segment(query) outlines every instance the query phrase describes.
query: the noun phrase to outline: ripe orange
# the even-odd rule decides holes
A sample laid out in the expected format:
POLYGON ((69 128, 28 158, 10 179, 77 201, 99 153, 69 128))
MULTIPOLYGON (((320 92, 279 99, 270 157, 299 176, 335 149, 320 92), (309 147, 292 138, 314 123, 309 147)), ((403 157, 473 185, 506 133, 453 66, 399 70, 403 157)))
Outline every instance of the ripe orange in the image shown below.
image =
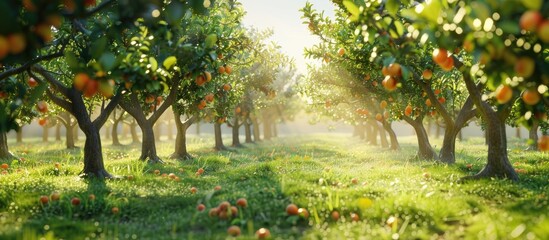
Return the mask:
POLYGON ((413 110, 411 106, 409 104, 405 109, 405 114, 406 116, 410 116, 413 110))
POLYGON ((230 75, 232 72, 232 67, 228 65, 226 65, 225 68, 225 72, 230 75))
POLYGON ((119 213, 119 208, 117 207, 113 207, 111 210, 112 213, 116 215, 117 214, 119 213))
POLYGON ((303 218, 306 219, 308 219, 309 215, 309 213, 307 209, 303 208, 299 208, 298 211, 298 215, 303 218))
POLYGON ((425 104, 429 107, 433 106, 432 105, 430 98, 429 100, 428 98, 425 102, 425 104))
POLYGON ((36 106, 37 110, 41 113, 46 113, 48 110, 48 106, 47 102, 43 101, 39 101, 36 106))
POLYGON ((334 221, 338 221, 340 217, 340 215, 338 211, 334 211, 331 213, 331 217, 334 221))
POLYGON ((381 109, 385 109, 388 103, 386 103, 388 102, 384 100, 380 102, 380 107, 381 109))
POLYGON ((439 95, 441 92, 441 90, 439 89, 435 89, 434 92, 435 95, 439 95))
POLYGON ((359 215, 355 213, 351 213, 350 218, 351 216, 352 221, 356 221, 355 222, 360 220, 360 219, 359 215))
POLYGON ((388 70, 389 74, 392 76, 400 77, 402 76, 402 72, 401 67, 399 63, 393 63, 389 65, 388 70))
POLYGON ((432 77, 432 71, 428 69, 427 69, 423 71, 423 75, 422 73, 424 79, 426 80, 430 80, 432 77))
POLYGON ((155 171, 154 169, 154 173, 155 175, 159 175, 160 174, 160 170, 156 169, 155 171))
POLYGON ((1 166, 2 170, 3 168, 4 170, 9 168, 9 165, 7 163, 3 163, 1 166))
POLYGON ((248 204, 246 199, 245 198, 241 198, 236 201, 236 205, 244 208, 247 207, 248 204))
POLYGON ((47 119, 43 118, 41 118, 40 120, 39 118, 38 124, 41 126, 46 126, 47 122, 47 119))
POLYGON ((10 47, 9 49, 11 54, 18 54, 22 53, 25 49, 27 45, 27 40, 23 34, 21 33, 16 33, 7 36, 7 40, 10 47))
POLYGON ((386 90, 391 92, 392 91, 396 90, 398 81, 394 78, 391 76, 386 76, 384 80, 382 81, 382 85, 386 90))
POLYGON ((433 54, 432 52, 433 61, 438 64, 440 65, 446 62, 448 58, 448 53, 446 49, 438 48, 440 49, 434 49, 433 54))
POLYGON ((236 226, 233 225, 228 228, 227 233, 232 236, 235 237, 239 236, 241 234, 241 230, 240 227, 236 226))
POLYGON ((446 101, 447 100, 443 97, 439 97, 438 99, 439 103, 444 104, 446 101))
POLYGON ((526 104, 530 105, 534 105, 538 103, 541 99, 540 95, 536 89, 527 89, 523 91, 522 95, 522 99, 526 104))
POLYGON ((0 60, 4 58, 9 54, 10 48, 8 40, 4 37, 0 35, 0 60))
POLYGON ((71 204, 74 206, 76 206, 80 205, 81 202, 79 198, 75 197, 71 199, 71 204))
POLYGON ((382 69, 382 73, 385 77, 386 76, 390 75, 389 72, 388 68, 384 66, 382 69))
POLYGON ((92 201, 93 201, 97 198, 96 197, 94 194, 90 194, 89 196, 89 200, 92 201))
POLYGON ((225 211, 231 207, 231 205, 228 201, 224 201, 222 202, 218 205, 218 209, 221 211, 225 211))
POLYGON ((212 102, 214 99, 214 94, 212 93, 210 93, 208 94, 203 98, 208 102, 212 102))
POLYGON ((206 72, 205 70, 204 75, 206 79, 206 83, 207 82, 211 81, 212 77, 211 73, 207 71, 206 72))
POLYGON ((60 198, 60 194, 57 192, 53 192, 50 197, 51 200, 54 201, 58 201, 60 198))
POLYGON ((224 84, 223 86, 223 90, 227 91, 231 90, 231 85, 229 84, 224 84))
POLYGON ((42 195, 44 196, 39 197, 41 198, 39 199, 42 204, 46 204, 50 201, 49 200, 48 196, 42 195))
POLYGON ((453 57, 448 57, 441 65, 440 63, 440 67, 445 71, 451 71, 453 69, 454 65, 454 61, 453 57))
POLYGON ((518 76, 522 77, 527 78, 533 75, 535 68, 535 62, 532 58, 528 57, 520 57, 516 60, 514 68, 517 75, 518 76))
POLYGON ((258 239, 266 239, 270 237, 270 231, 268 229, 264 228, 259 228, 261 229, 257 230, 255 234, 258 239))
POLYGON ((499 86, 498 87, 495 91, 497 102, 500 104, 504 104, 510 101, 513 95, 513 92, 511 87, 503 84, 499 86))
POLYGON ((380 121, 380 123, 383 119, 383 117, 381 113, 377 113, 375 117, 377 121, 380 121))
POLYGON ((191 191, 192 194, 195 194, 197 192, 197 188, 195 187, 191 187, 190 191, 191 191))
POLYGON ((195 80, 195 83, 199 86, 203 86, 206 82, 206 77, 205 79, 204 75, 201 74, 197 76, 195 80))
POLYGON ((205 210, 205 208, 206 208, 204 204, 200 204, 197 206, 197 210, 201 212, 205 210))
POLYGON ((219 209, 217 208, 211 208, 208 213, 208 216, 213 217, 214 217, 218 216, 219 212, 219 209))
POLYGON ((289 204, 286 209, 286 213, 289 215, 297 215, 298 213, 298 207, 294 204, 289 204))
POLYGON ((338 54, 340 57, 344 55, 345 53, 345 49, 343 48, 341 48, 338 50, 338 54))
POLYGON ((28 85, 32 88, 36 87, 38 84, 38 83, 34 78, 30 77, 28 80, 28 85))
POLYGON ((226 71, 225 67, 221 66, 219 67, 218 68, 218 73, 220 74, 224 74, 226 71))
POLYGON ((205 170, 203 168, 200 168, 196 171, 198 172, 196 173, 203 174, 205 170))
POLYGON ((231 214, 234 218, 235 217, 238 215, 238 208, 234 206, 231 206, 230 208, 231 212, 231 214))
POLYGON ((218 185, 214 187, 215 192, 216 191, 220 191, 222 188, 222 187, 218 185))
POLYGON ((539 11, 535 11, 531 10, 533 11, 528 11, 524 12, 519 21, 519 25, 523 30, 530 31, 535 31, 540 23, 542 22, 543 18, 543 17, 539 11))

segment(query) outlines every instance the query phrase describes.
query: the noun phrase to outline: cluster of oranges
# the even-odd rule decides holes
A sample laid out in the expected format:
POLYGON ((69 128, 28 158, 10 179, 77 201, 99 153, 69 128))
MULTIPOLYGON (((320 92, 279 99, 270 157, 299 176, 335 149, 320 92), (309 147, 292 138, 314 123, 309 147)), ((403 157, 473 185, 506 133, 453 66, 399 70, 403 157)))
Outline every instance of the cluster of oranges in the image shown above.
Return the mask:
POLYGON ((390 92, 396 90, 398 82, 398 81, 402 76, 402 69, 400 64, 398 63, 393 63, 388 66, 384 66, 382 69, 382 73, 385 77, 382 82, 382 86, 388 91, 390 92))

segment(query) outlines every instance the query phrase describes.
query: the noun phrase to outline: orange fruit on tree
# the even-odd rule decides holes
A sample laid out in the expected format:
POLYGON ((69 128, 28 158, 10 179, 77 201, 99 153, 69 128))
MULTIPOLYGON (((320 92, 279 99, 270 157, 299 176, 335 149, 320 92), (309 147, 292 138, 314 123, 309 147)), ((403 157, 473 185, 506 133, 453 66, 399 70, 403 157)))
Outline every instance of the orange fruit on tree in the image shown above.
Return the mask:
POLYGON ((226 71, 225 67, 221 66, 219 67, 218 68, 218 73, 220 74, 224 74, 226 71))
POLYGON ((444 104, 446 101, 447 100, 443 97, 439 97, 438 99, 439 103, 444 104))
POLYGON ((381 113, 377 113, 375 117, 377 121, 380 121, 380 123, 383 119, 383 117, 381 113))
POLYGON ((338 50, 338 54, 340 57, 344 55, 345 53, 345 49, 343 48, 341 48, 338 50))
POLYGON ((432 105, 430 98, 429 100, 428 98, 425 102, 425 104, 429 107, 433 106, 432 105))
POLYGON ((0 60, 4 58, 9 54, 10 48, 8 40, 3 36, 0 35, 0 60))
POLYGON ((440 64, 440 67, 445 71, 451 71, 453 69, 454 65, 454 61, 453 57, 448 57, 444 63, 440 64))
POLYGON ((526 104, 530 105, 534 105, 536 104, 541 100, 541 96, 540 95, 536 89, 527 89, 523 91, 522 95, 522 99, 526 104))
POLYGON ((441 90, 439 89, 435 89, 434 92, 435 95, 439 95, 441 92, 441 90))
POLYGON ((208 94, 203 98, 208 102, 212 102, 214 99, 214 94, 212 93, 210 93, 208 94))
POLYGON ((498 87, 495 91, 495 93, 496 99, 499 104, 504 104, 510 101, 513 95, 513 91, 511 87, 503 84, 499 86, 498 87))
POLYGON ((386 76, 384 80, 383 79, 382 84, 386 90, 390 91, 394 91, 397 87, 397 83, 398 83, 396 79, 391 76, 386 76))
POLYGON ((229 84, 224 84, 223 86, 223 90, 227 91, 231 90, 231 85, 229 84))
POLYGON ((27 82, 30 87, 33 88, 37 86, 38 84, 38 82, 32 77, 30 77, 27 82))
POLYGON ((389 72, 388 68, 384 66, 382 69, 382 73, 385 77, 386 76, 390 75, 389 72))
POLYGON ((542 22, 543 18, 542 14, 538 11, 532 10, 531 11, 527 11, 523 13, 519 21, 519 25, 523 30, 530 31, 535 31, 540 23, 542 22))
POLYGON ((48 106, 47 102, 43 101, 38 101, 40 102, 37 102, 36 106, 37 110, 41 113, 46 113, 48 110, 48 106))
POLYGON ((15 34, 8 35, 7 38, 8 43, 10 47, 9 49, 11 54, 17 54, 22 53, 25 49, 27 45, 27 40, 23 34, 21 33, 13 33, 15 34))
POLYGON ((430 80, 432 78, 432 74, 433 74, 431 70, 427 69, 425 70, 424 70, 422 75, 425 80, 430 80))
POLYGON ((232 72, 232 67, 228 65, 225 66, 225 71, 227 74, 231 74, 232 72))
POLYGON ((388 69, 388 73, 392 76, 401 77, 402 75, 401 65, 398 63, 393 63, 389 65, 388 69))
POLYGON ((41 118, 40 120, 39 118, 38 124, 41 126, 45 126, 47 123, 47 119, 43 118, 41 118))
POLYGON ((205 79, 204 75, 201 74, 197 76, 195 80, 195 83, 199 86, 203 86, 206 82, 206 77, 205 79))
POLYGON ((433 54, 432 52, 433 61, 438 64, 440 65, 446 62, 448 58, 448 53, 446 49, 438 48, 439 49, 434 49, 433 54))
POLYGON ((7 163, 3 163, 1 166, 1 168, 5 170, 9 168, 9 165, 7 163))
POLYGON ((380 107, 381 109, 385 109, 388 103, 386 103, 388 102, 384 100, 380 102, 380 107))
POLYGON ((516 60, 515 64, 514 69, 518 76, 522 77, 527 78, 533 75, 535 68, 535 62, 532 58, 528 57, 520 57, 516 60))
POLYGON ((413 111, 412 106, 408 105, 405 109, 404 113, 405 113, 406 116, 410 116, 412 112, 413 111))
POLYGON ((206 82, 208 82, 212 80, 212 76, 210 72, 206 71, 205 70, 204 74, 206 82))

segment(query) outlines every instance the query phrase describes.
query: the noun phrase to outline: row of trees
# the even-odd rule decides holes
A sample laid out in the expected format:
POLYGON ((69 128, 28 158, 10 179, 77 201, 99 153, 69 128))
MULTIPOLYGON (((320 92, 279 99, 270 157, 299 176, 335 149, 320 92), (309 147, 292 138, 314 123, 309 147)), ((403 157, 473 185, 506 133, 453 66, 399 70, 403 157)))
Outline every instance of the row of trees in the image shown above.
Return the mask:
MULTIPOLYGON (((376 132, 384 133, 378 129, 381 125, 391 137, 390 149, 399 149, 398 143, 390 122, 403 120, 413 127, 418 138, 419 156, 428 159, 435 159, 450 164, 455 162, 455 141, 460 130, 477 115, 486 133, 488 152, 487 165, 472 178, 499 177, 519 180, 507 156, 505 124, 521 124, 531 128, 532 137, 536 142, 538 127, 547 135, 549 104, 549 72, 547 28, 549 4, 538 1, 529 2, 523 1, 501 4, 490 1, 456 1, 434 0, 421 3, 410 1, 383 1, 369 2, 357 0, 332 1, 337 5, 335 19, 330 19, 314 9, 308 2, 302 10, 303 17, 311 32, 319 37, 320 43, 307 49, 306 56, 324 61, 322 65, 310 67, 307 83, 302 86, 302 91, 312 99, 314 109, 339 120, 343 119, 357 126, 359 132, 367 130, 372 142, 377 138, 376 132), (445 130, 442 147, 438 154, 433 150, 424 126, 426 118, 434 118, 443 123, 445 130)), ((547 150, 548 137, 544 135, 538 142, 542 150, 547 150)), ((534 141, 532 147, 538 146, 534 141)))
MULTIPOLYGON (((221 125, 230 119, 229 126, 233 127, 233 146, 239 146, 238 132, 241 125, 246 129, 246 141, 252 141, 250 127, 254 127, 255 140, 259 140, 259 121, 265 126, 265 138, 269 138, 273 123, 283 116, 294 114, 285 106, 290 103, 294 94, 290 87, 295 75, 291 61, 281 53, 275 43, 268 43, 271 32, 244 28, 240 23, 244 13, 239 3, 231 0, 205 1, 118 1, 114 0, 92 1, 56 1, 30 0, 1 2, 0 15, 16 19, 16 24, 1 27, 0 38, 0 85, 2 114, 0 120, 2 157, 10 157, 6 141, 6 132, 17 128, 38 116, 41 124, 47 125, 47 118, 54 118, 67 128, 67 140, 71 139, 72 129, 77 125, 85 135, 83 176, 106 178, 111 177, 104 167, 100 129, 112 118, 113 139, 118 125, 129 114, 142 132, 140 160, 156 163, 164 161, 157 155, 153 127, 166 111, 173 111, 177 132, 175 150, 171 157, 179 159, 191 158, 185 147, 186 131, 192 123, 202 120, 215 123, 216 150, 225 149, 221 136, 221 125)), ((67 147, 75 145, 67 143, 67 147)))

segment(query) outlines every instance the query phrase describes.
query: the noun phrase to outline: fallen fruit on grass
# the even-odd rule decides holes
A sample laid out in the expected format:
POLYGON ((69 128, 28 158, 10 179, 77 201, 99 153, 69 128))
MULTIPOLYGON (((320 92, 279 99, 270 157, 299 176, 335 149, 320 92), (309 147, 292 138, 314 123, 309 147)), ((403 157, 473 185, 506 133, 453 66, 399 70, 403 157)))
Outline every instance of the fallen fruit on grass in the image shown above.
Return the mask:
POLYGON ((234 226, 230 226, 227 231, 228 234, 235 237, 240 235, 241 234, 241 230, 240 227, 236 226, 232 225, 234 226))
POLYGON ((5 163, 1 165, 1 168, 4 169, 8 169, 9 167, 9 165, 5 163))
POLYGON ((231 214, 234 218, 235 217, 238 215, 238 208, 234 207, 236 206, 232 206, 230 207, 231 213, 231 214))
POLYGON ((176 175, 173 173, 169 173, 168 176, 170 179, 175 179, 176 175))
POLYGON ((430 179, 430 174, 426 172, 424 173, 423 173, 422 177, 423 175, 423 177, 428 179, 429 177, 430 179))
POLYGON ((214 217, 218 216, 219 210, 218 208, 211 208, 209 211, 208 215, 213 218, 214 217))
POLYGON ((90 194, 89 196, 89 200, 92 201, 93 201, 97 198, 96 197, 94 194, 90 194))
POLYGON ((261 228, 255 232, 257 233, 255 234, 258 239, 265 239, 270 237, 270 231, 268 229, 264 228, 261 228))
POLYGON ((199 168, 197 171, 197 173, 202 174, 204 173, 204 169, 203 168, 199 168))
POLYGON ((299 216, 305 219, 308 219, 309 215, 309 213, 307 209, 303 208, 299 208, 298 211, 299 216))
POLYGON ((338 211, 334 211, 331 213, 331 217, 334 221, 338 221, 340 217, 340 215, 338 211))
POLYGON ((197 206, 197 210, 201 212, 205 210, 205 208, 206 208, 204 204, 200 204, 197 206))
POLYGON ((289 204, 286 209, 286 213, 289 215, 298 215, 298 207, 294 204, 289 204))
POLYGON ((359 215, 355 213, 351 213, 350 216, 352 221, 359 221, 360 219, 359 215))
POLYGON ((81 201, 79 198, 75 197, 71 199, 71 203, 73 206, 77 206, 80 205, 81 201))
POLYGON ((60 194, 57 192, 53 192, 50 197, 51 200, 54 201, 58 201, 60 198, 60 194))
POLYGON ((156 169, 155 171, 154 169, 154 174, 159 175, 160 174, 160 170, 156 169))
POLYGON ((213 188, 215 189, 213 190, 218 191, 222 189, 222 187, 218 185, 213 188))
POLYGON ((388 218, 386 222, 386 224, 390 227, 396 226, 397 223, 398 225, 398 218, 397 218, 393 216, 392 216, 388 218))
POLYGON ((197 188, 195 187, 191 187, 190 191, 191 191, 192 194, 195 194, 197 192, 197 188))
POLYGON ((44 196, 46 195, 40 197, 40 201, 42 204, 46 204, 50 201, 49 200, 48 196, 44 196))
POLYGON ((468 164, 467 163, 466 168, 470 170, 471 168, 472 170, 472 164, 468 164))
POLYGON ((358 183, 358 179, 354 178, 350 181, 354 184, 357 184, 358 183))
POLYGON ((236 205, 241 207, 243 208, 247 207, 248 204, 246 199, 245 198, 241 198, 236 201, 236 205))
POLYGON ((118 214, 119 212, 119 208, 117 207, 113 207, 111 211, 112 211, 113 214, 118 214))

